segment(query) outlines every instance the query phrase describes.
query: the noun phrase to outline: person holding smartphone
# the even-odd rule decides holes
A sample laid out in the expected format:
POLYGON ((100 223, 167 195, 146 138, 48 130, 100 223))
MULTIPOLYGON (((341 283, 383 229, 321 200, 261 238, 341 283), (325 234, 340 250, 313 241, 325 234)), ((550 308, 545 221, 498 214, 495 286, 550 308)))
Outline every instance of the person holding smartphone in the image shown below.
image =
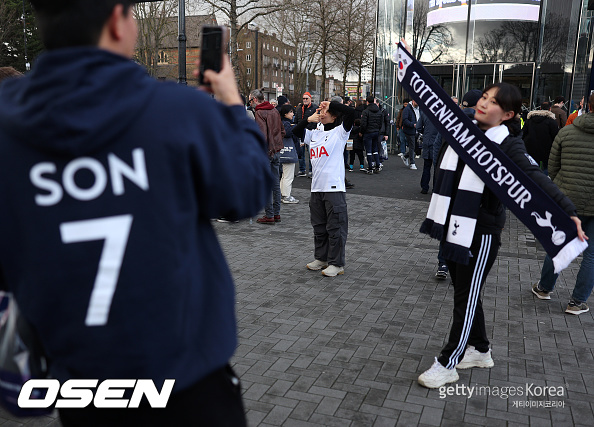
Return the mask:
POLYGON ((234 283, 210 220, 216 218, 243 219, 257 215, 271 193, 270 167, 263 138, 256 124, 246 116, 229 60, 223 55, 221 72, 205 69, 203 77, 215 99, 195 88, 154 80, 132 59, 138 32, 131 8, 134 1, 114 0, 72 1, 32 0, 46 53, 39 57, 30 73, 21 78, 4 81, 0 95, 0 135, 3 178, 0 182, 0 288, 13 292, 22 314, 37 332, 49 362, 51 376, 62 383, 70 379, 151 379, 160 391, 166 379, 176 380, 165 408, 153 410, 145 401, 138 409, 98 409, 91 405, 78 409, 58 409, 63 426, 156 426, 169 425, 242 426, 246 424, 239 381, 228 364, 237 344, 234 283), (232 168, 218 168, 223 157, 232 168))

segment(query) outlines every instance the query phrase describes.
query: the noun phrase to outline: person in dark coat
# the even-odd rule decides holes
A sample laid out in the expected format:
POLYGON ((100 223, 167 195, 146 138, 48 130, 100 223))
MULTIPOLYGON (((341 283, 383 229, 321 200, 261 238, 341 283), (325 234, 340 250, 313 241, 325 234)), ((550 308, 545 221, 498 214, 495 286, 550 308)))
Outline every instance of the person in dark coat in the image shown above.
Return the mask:
MULTIPOLYGON (((316 112, 318 105, 312 102, 312 98, 310 92, 304 92, 302 99, 303 102, 298 104, 295 113, 295 123, 298 123, 307 118, 316 112)), ((299 172, 297 176, 302 177, 308 176, 306 172, 306 159, 308 156, 308 149, 301 140, 297 148, 299 159, 299 172)), ((311 178, 311 160, 309 163, 309 175, 311 178)), ((314 125, 308 127, 308 129, 314 129, 314 125)))
POLYGON ((398 156, 403 157, 406 153, 407 141, 406 136, 403 129, 403 110, 407 107, 410 100, 405 98, 403 101, 403 106, 399 111, 396 120, 396 126, 398 134, 399 146, 399 151, 398 156))
POLYGON ((417 123, 416 128, 419 133, 423 134, 423 146, 422 155, 424 160, 422 177, 420 182, 422 194, 428 194, 429 188, 429 184, 431 177, 431 169, 433 165, 434 144, 436 140, 441 141, 441 136, 433 124, 422 111, 420 113, 420 117, 417 123))
POLYGON ((363 153, 364 147, 363 139, 360 135, 360 129, 361 119, 355 119, 353 128, 350 135, 353 142, 353 146, 350 152, 349 167, 349 172, 351 172, 355 169, 353 167, 356 154, 358 158, 360 163, 360 171, 366 172, 364 164, 364 157, 363 153))
POLYGON ((363 111, 366 109, 366 105, 364 101, 360 100, 357 100, 356 102, 355 113, 355 119, 361 119, 363 111))
POLYGON ((551 110, 555 116, 556 122, 559 128, 561 128, 565 126, 567 119, 567 114, 563 107, 564 107, 565 103, 565 98, 562 96, 557 96, 554 101, 553 107, 552 105, 551 110))
POLYGON ((378 140, 383 120, 383 115, 379 108, 375 103, 375 98, 372 96, 367 96, 367 102, 368 106, 363 112, 361 119, 361 123, 360 134, 362 134, 368 161, 368 174, 378 173, 381 171, 379 155, 378 140))
POLYGON ((390 131, 390 116, 387 109, 383 108, 378 98, 375 99, 376 104, 380 109, 381 114, 382 112, 382 122, 379 134, 378 141, 378 146, 380 153, 379 158, 380 156, 380 170, 382 166, 381 160, 387 160, 387 157, 384 158, 382 155, 382 142, 388 140, 390 131))
POLYGON ((412 170, 417 170, 415 163, 415 141, 417 132, 416 129, 416 125, 419 118, 419 108, 417 102, 413 100, 403 109, 402 122, 402 128, 407 140, 408 151, 402 158, 404 164, 412 170))
POLYGON ((528 154, 537 162, 544 173, 548 175, 548 162, 549 156, 553 142, 559 130, 554 113, 550 109, 550 103, 544 102, 541 106, 541 110, 535 110, 529 113, 523 129, 523 138, 528 154))

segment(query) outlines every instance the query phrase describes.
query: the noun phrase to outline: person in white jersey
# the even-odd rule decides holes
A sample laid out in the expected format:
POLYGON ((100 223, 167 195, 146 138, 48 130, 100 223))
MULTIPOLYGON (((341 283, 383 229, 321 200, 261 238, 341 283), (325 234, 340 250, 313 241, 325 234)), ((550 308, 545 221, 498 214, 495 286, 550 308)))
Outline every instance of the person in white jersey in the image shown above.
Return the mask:
POLYGON ((310 213, 314 234, 314 254, 315 260, 307 265, 308 269, 316 271, 321 270, 323 275, 333 277, 344 273, 345 257, 345 248, 348 231, 348 222, 345 183, 345 173, 343 152, 354 122, 355 112, 354 108, 337 102, 331 102, 323 101, 314 114, 298 123, 293 130, 294 134, 303 139, 310 149, 310 157, 313 171, 310 204, 310 213), (317 123, 317 128, 313 130, 306 129, 308 123, 317 123))

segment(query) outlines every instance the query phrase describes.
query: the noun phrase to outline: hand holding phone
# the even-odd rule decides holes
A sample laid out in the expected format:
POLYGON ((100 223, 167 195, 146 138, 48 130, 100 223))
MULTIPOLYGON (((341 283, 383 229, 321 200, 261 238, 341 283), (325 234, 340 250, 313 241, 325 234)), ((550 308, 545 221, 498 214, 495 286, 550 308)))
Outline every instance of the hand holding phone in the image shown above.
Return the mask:
POLYGON ((204 70, 212 70, 218 73, 222 68, 222 62, 225 43, 224 40, 224 31, 223 27, 217 26, 203 26, 201 34, 200 69, 198 77, 200 86, 209 86, 211 83, 204 81, 204 70))
POLYGON ((197 67, 194 71, 194 74, 198 79, 201 89, 213 94, 222 103, 228 105, 243 105, 238 89, 234 73, 228 57, 224 52, 228 33, 223 27, 204 27, 203 32, 201 56, 200 60, 196 61, 197 67))

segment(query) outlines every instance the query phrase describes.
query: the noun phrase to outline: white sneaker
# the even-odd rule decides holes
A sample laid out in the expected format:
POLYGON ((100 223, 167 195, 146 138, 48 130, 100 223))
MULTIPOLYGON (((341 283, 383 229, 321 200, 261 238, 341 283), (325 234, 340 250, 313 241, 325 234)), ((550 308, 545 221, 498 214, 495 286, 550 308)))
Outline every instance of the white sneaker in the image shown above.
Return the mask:
POLYGON ((431 368, 421 374, 418 378, 418 383, 423 386, 429 388, 438 388, 446 384, 458 381, 459 377, 455 368, 450 370, 446 368, 438 362, 437 358, 435 358, 435 361, 431 368))
POLYGON ((281 199, 281 202, 287 204, 296 204, 300 201, 292 196, 288 196, 290 197, 285 197, 281 199))
POLYGON ((417 170, 417 168, 415 164, 411 164, 413 165, 410 165, 410 169, 413 170, 417 170))
POLYGON ((420 155, 415 155, 415 158, 418 159, 420 158, 420 155))
POLYGON ((310 270, 317 271, 322 269, 328 267, 328 263, 324 261, 314 260, 314 261, 307 264, 306 267, 310 270))
POLYGON ((322 272, 323 275, 329 277, 335 277, 335 276, 344 274, 344 269, 343 267, 339 267, 332 265, 330 265, 324 270, 322 272))
POLYGON ((401 157, 403 156, 403 153, 398 153, 398 156, 401 157))
POLYGON ((490 368, 494 366, 494 362, 491 355, 491 349, 486 353, 482 353, 477 350, 472 346, 468 346, 465 353, 464 358, 456 366, 456 368, 461 369, 467 369, 475 367, 484 368, 490 368))

